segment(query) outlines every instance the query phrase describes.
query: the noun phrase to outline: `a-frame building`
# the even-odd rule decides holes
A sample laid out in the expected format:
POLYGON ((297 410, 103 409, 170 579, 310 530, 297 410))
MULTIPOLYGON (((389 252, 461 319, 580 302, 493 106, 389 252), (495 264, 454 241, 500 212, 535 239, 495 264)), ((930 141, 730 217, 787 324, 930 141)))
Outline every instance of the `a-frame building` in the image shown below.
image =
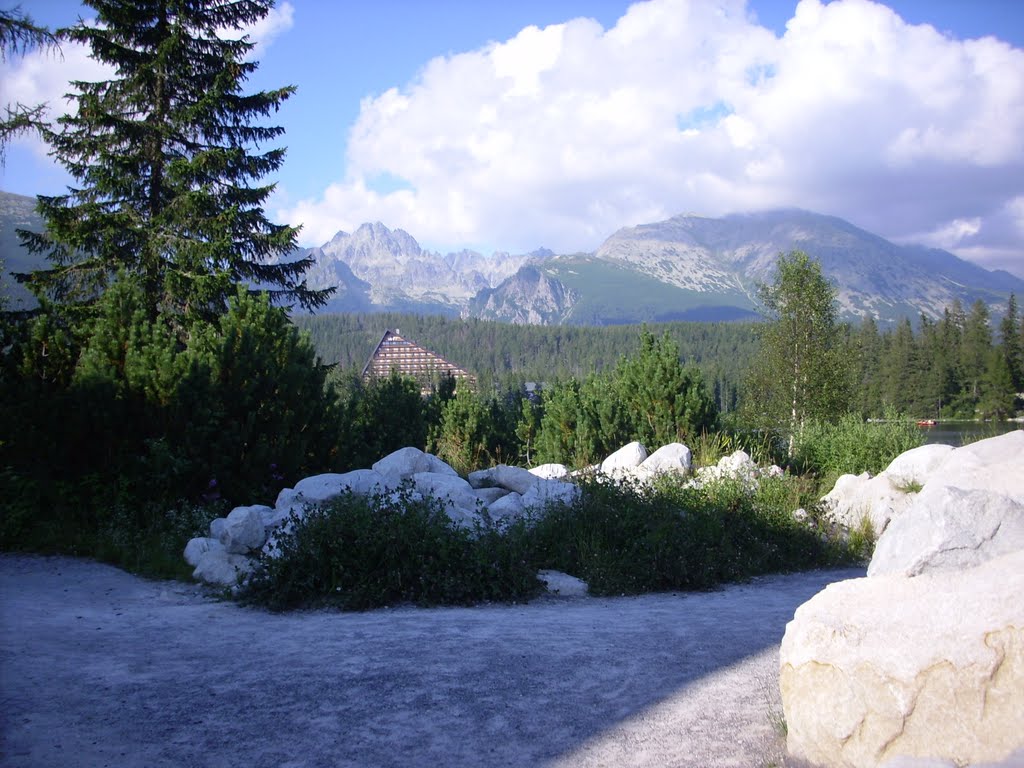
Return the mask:
POLYGON ((418 383, 423 393, 429 393, 433 384, 442 376, 451 375, 459 383, 464 383, 473 388, 476 384, 476 377, 433 352, 400 335, 399 329, 388 330, 384 333, 361 372, 364 382, 374 378, 387 378, 393 370, 402 375, 414 378, 418 383))

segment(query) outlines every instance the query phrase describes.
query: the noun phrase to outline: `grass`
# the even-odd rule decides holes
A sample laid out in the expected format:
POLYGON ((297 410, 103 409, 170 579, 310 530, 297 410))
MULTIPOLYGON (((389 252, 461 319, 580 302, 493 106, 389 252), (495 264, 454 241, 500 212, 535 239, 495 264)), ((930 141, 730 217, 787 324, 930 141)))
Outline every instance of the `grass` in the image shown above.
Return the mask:
POLYGON ((923 485, 916 480, 907 480, 905 483, 895 486, 896 490, 906 494, 914 493, 918 493, 923 489, 923 485))

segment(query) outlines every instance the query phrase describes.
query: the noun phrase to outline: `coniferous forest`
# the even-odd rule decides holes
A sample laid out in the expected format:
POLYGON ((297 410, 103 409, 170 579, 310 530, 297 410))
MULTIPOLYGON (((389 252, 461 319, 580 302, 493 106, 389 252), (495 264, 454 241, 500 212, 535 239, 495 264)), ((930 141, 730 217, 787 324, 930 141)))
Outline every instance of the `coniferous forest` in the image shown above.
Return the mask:
MULTIPOLYGON (((869 317, 858 325, 839 326, 841 356, 846 363, 852 410, 864 418, 880 418, 892 410, 916 419, 1006 419, 1024 406, 1016 394, 1024 391, 1024 318, 1012 295, 1005 316, 994 322, 987 305, 979 301, 966 310, 956 303, 937 321, 922 315, 914 324, 908 318, 892 328, 882 329, 869 317)), ((321 359, 342 369, 361 369, 385 330, 392 328, 479 376, 485 387, 501 390, 517 387, 526 381, 549 382, 606 370, 636 350, 640 326, 520 326, 480 320, 459 320, 438 316, 383 313, 379 314, 329 314, 294 317, 297 326, 308 332, 321 359)), ((667 333, 678 347, 682 361, 699 369, 721 413, 736 411, 743 396, 745 380, 759 348, 763 323, 694 323, 678 322, 646 325, 657 338, 667 333)))

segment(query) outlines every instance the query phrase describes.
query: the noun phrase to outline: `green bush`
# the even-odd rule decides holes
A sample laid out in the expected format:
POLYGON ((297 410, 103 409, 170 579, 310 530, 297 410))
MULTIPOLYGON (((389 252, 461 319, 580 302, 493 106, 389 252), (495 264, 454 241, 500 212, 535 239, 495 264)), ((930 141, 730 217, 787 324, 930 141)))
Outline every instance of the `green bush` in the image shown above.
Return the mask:
POLYGON ((242 596, 243 601, 268 607, 273 610, 328 605, 348 610, 360 610, 406 602, 420 605, 465 604, 492 600, 515 601, 529 599, 541 591, 525 525, 517 524, 502 533, 484 526, 472 531, 456 526, 448 517, 440 500, 418 498, 408 486, 396 492, 365 497, 347 494, 318 507, 310 508, 302 518, 292 518, 293 532, 279 536, 277 556, 262 557, 242 596))
POLYGON ((214 501, 271 501, 282 486, 312 472, 330 469, 340 435, 334 398, 324 387, 326 369, 318 365, 311 344, 265 296, 250 296, 241 289, 217 324, 197 324, 181 339, 167 318, 147 319, 141 290, 130 281, 118 281, 105 291, 90 319, 74 319, 53 308, 17 327, 11 346, 0 351, 0 397, 18 407, 0 409, 0 485, 8 508, 0 525, 2 548, 95 556, 148 574, 173 576, 181 572, 181 542, 167 510, 181 510, 214 501))
POLYGON ((810 472, 822 476, 835 477, 842 474, 859 474, 866 471, 875 474, 885 469, 892 460, 904 452, 921 445, 924 440, 922 433, 912 421, 890 412, 883 422, 867 422, 855 414, 845 415, 836 422, 811 421, 797 434, 794 446, 793 465, 803 472, 810 472))
POLYGON ((665 479, 653 488, 599 483, 586 484, 577 503, 551 508, 535 525, 536 546, 541 566, 569 572, 587 581, 593 594, 626 594, 683 589, 706 589, 723 582, 740 580, 764 573, 819 567, 844 560, 845 552, 821 537, 819 532, 794 520, 792 501, 800 497, 790 478, 763 479, 760 489, 752 495, 738 483, 723 481, 694 489, 675 479, 665 479))

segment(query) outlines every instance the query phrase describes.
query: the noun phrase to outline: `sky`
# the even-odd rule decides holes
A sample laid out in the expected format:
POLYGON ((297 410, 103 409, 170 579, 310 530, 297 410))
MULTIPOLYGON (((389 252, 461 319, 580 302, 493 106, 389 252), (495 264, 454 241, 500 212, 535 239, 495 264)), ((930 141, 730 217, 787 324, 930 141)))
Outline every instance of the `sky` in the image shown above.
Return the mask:
MULTIPOLYGON (((686 213, 710 216, 791 206, 834 215, 889 239, 943 248, 991 269, 1002 268, 1024 277, 1024 3, 1017 0, 831 0, 645 0, 516 0, 281 0, 251 35, 260 68, 248 85, 251 90, 294 84, 299 90, 272 119, 287 130, 281 143, 289 150, 266 210, 279 223, 302 224, 301 245, 318 245, 367 221, 404 229, 430 249, 527 252, 544 246, 560 254, 594 250, 617 229, 686 213)), ((0 63, 0 103, 50 103, 52 117, 65 110, 68 79, 102 79, 108 75, 81 49, 65 45, 60 55, 41 50, 0 63)), ((23 139, 8 146, 0 189, 21 194, 60 194, 72 181, 35 139, 23 139)), ((49 27, 68 25, 95 14, 72 0, 21 0, 22 10, 49 27)))

